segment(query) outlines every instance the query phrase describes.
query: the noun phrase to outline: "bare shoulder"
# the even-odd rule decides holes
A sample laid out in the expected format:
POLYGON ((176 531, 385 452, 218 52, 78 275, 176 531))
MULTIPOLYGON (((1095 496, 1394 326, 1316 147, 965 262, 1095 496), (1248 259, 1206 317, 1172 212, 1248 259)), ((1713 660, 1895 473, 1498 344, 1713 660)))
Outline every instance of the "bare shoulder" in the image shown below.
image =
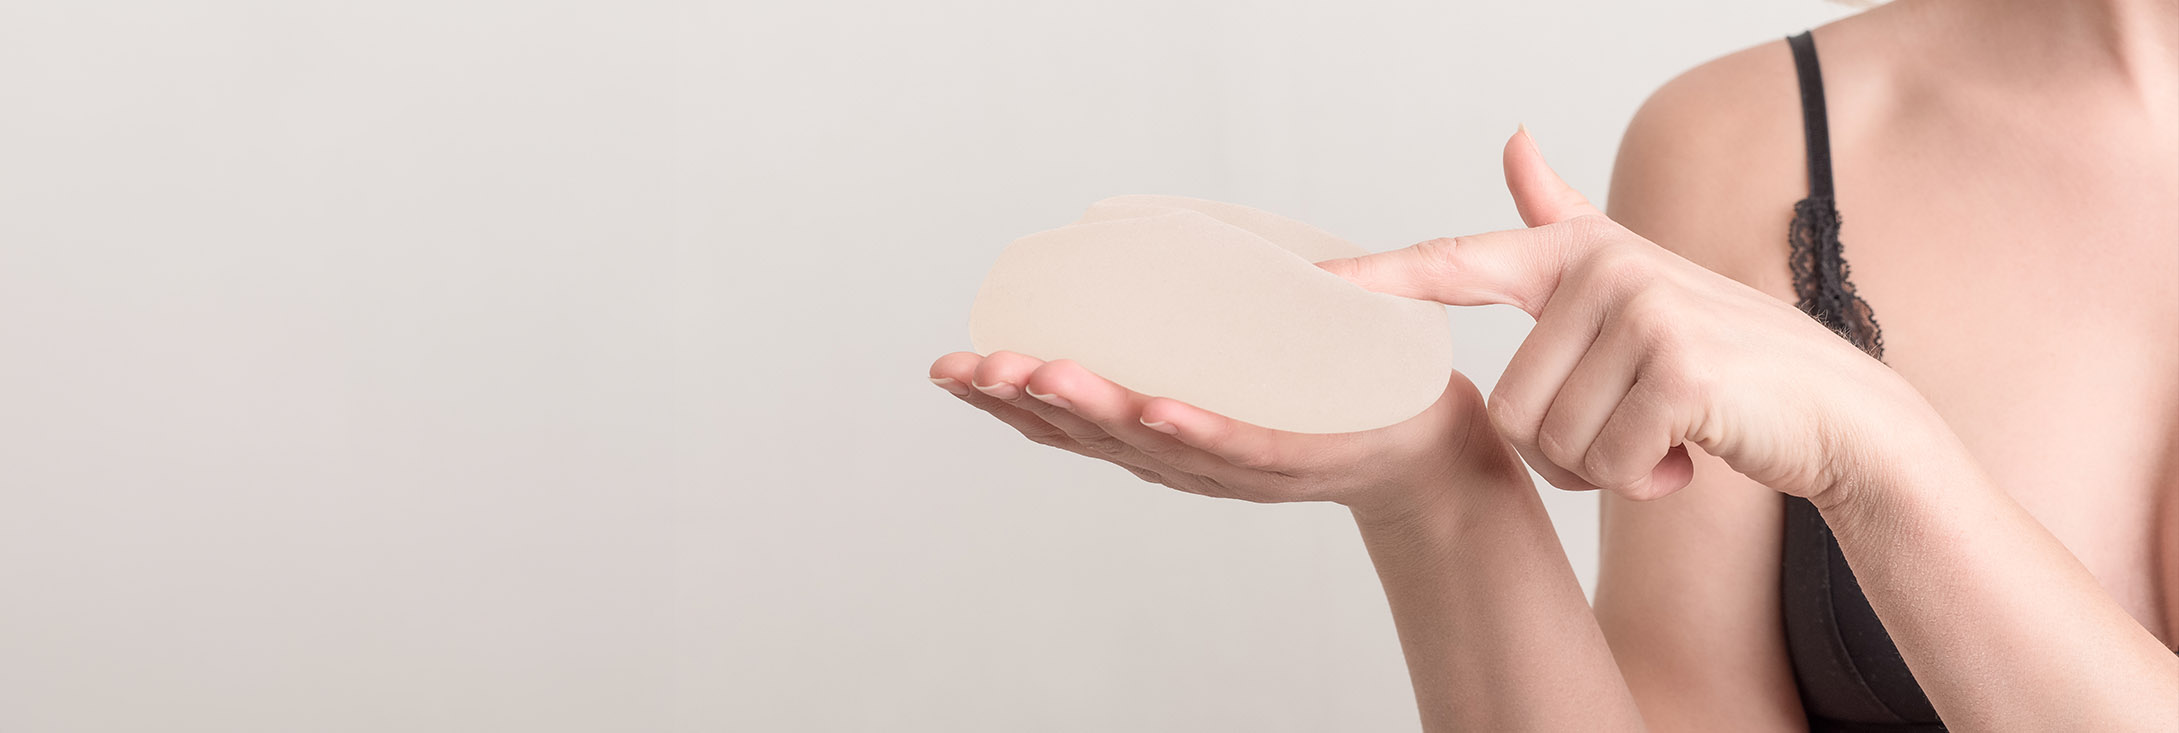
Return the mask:
POLYGON ((1634 231, 1703 266, 1780 297, 1790 298, 1786 237, 1794 203, 1806 194, 1806 167, 1797 77, 1789 48, 1782 39, 1732 53, 1686 71, 1657 89, 1637 112, 1623 137, 1614 168, 1608 202, 1608 215, 1634 231))

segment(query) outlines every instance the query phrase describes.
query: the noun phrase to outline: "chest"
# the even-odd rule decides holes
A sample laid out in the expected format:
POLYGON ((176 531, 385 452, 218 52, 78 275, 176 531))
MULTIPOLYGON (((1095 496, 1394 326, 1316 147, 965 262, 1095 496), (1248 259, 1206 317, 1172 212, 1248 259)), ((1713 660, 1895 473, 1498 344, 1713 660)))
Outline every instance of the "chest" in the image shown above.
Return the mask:
POLYGON ((1877 314, 1889 363, 1926 395, 1998 483, 2066 544, 2137 619, 2168 640, 2179 631, 2179 585, 2170 575, 2179 545, 2179 168, 2178 157, 2151 144, 2129 148, 2102 139, 2079 146, 2009 146, 1998 130, 1987 139, 1897 135, 1838 158, 1843 243, 1855 285, 1877 314))

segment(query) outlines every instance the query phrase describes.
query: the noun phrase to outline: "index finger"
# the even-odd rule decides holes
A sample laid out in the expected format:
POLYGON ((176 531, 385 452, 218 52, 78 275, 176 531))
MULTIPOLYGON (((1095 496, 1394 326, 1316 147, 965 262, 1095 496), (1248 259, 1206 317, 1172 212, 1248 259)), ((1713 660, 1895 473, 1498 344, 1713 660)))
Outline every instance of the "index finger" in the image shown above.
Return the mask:
POLYGON ((1329 260, 1317 264, 1370 290, 1453 305, 1514 304, 1536 317, 1557 288, 1560 273, 1610 232, 1595 225, 1609 220, 1549 166, 1524 126, 1508 141, 1502 154, 1506 185, 1524 222, 1535 228, 1432 240, 1403 249, 1369 256, 1329 260))
POLYGON ((1563 271, 1598 242, 1603 234, 1595 225, 1602 218, 1584 216, 1541 227, 1435 239, 1397 250, 1359 257, 1323 261, 1319 266, 1372 291, 1459 306, 1504 304, 1518 307, 1536 318, 1557 289, 1563 271))

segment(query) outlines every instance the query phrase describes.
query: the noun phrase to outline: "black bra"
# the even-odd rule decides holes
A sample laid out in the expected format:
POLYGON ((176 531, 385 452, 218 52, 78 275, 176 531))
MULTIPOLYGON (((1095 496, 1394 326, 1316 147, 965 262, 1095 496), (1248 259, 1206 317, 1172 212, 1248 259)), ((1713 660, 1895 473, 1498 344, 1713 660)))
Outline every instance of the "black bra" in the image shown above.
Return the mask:
MULTIPOLYGON (((1944 726, 1863 594, 1832 533, 1810 501, 1788 495, 1786 502, 1781 581, 1783 620, 1796 683, 1812 731, 1943 731, 1944 726)), ((1807 152, 1809 195, 1797 203, 1789 235, 1791 269, 1799 307, 1875 358, 1883 359, 1882 338, 1871 307, 1854 292, 1838 238, 1839 218, 1834 197, 1823 85, 1811 34, 1807 32, 1788 38, 1798 70, 1807 152)))
MULTIPOLYGON (((1781 582, 1783 620, 1792 669, 1811 731, 1918 733, 1947 730, 1866 599, 1827 524, 1809 501, 1788 495, 1785 508, 1781 582)), ((1835 204, 1823 86, 1812 35, 1807 32, 1788 38, 1799 75, 1810 194, 1797 203, 1789 232, 1790 264, 1799 308, 1879 360, 1884 356, 1881 334, 1870 306, 1854 292, 1838 238, 1840 220, 1835 204)))

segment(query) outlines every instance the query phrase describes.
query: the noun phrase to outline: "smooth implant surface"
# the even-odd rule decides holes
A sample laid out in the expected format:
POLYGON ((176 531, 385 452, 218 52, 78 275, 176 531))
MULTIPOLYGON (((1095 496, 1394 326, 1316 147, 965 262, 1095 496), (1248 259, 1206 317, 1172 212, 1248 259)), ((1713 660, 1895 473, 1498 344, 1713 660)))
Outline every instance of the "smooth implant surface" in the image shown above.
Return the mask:
POLYGON ((1004 250, 982 285, 970 315, 971 342, 979 353, 1011 350, 1045 360, 1069 359, 1136 392, 1175 399, 1255 425, 1301 433, 1355 432, 1393 425, 1421 413, 1441 395, 1450 376, 1452 349, 1446 310, 1439 304, 1371 292, 1313 265, 1314 261, 1365 254, 1366 250, 1305 224, 1240 205, 1170 196, 1122 196, 1094 204, 1079 223, 1022 237, 1004 250))

